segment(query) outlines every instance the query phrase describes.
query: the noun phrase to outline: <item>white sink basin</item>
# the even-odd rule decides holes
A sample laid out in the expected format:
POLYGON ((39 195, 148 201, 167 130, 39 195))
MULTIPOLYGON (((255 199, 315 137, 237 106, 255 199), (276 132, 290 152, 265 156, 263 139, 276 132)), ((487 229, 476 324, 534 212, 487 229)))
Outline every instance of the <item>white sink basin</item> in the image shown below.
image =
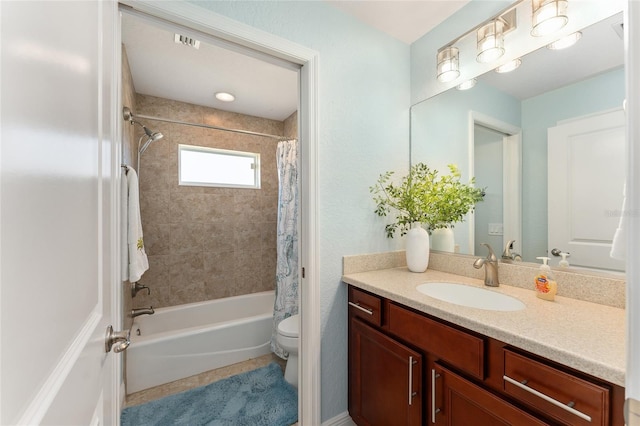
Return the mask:
POLYGON ((525 309, 525 305, 519 299, 500 293, 486 289, 462 284, 443 282, 432 282, 419 285, 416 289, 420 292, 428 296, 451 303, 463 306, 487 310, 502 311, 513 311, 525 309))

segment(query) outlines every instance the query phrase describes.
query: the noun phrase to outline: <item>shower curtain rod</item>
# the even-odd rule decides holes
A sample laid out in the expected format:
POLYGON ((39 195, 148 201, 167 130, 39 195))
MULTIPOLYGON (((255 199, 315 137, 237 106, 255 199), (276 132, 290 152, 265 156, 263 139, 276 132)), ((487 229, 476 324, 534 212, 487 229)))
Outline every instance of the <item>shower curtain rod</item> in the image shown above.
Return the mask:
POLYGON ((207 128, 217 130, 232 132, 256 136, 266 137, 279 140, 285 140, 290 139, 283 136, 280 136, 244 130, 228 128, 212 125, 193 123, 170 119, 139 114, 135 117, 170 123, 198 127, 207 128))

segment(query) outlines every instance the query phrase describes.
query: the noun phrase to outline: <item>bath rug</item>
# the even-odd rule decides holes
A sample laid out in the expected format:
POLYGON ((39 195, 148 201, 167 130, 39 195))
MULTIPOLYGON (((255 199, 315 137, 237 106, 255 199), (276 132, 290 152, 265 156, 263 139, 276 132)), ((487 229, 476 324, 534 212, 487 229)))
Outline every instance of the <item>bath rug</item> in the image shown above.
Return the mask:
POLYGON ((298 409, 297 390, 284 380, 281 368, 278 364, 272 363, 264 367, 234 376, 197 388, 139 405, 125 408, 121 415, 121 426, 145 426, 149 425, 160 426, 178 425, 201 426, 289 426, 297 422, 298 409))

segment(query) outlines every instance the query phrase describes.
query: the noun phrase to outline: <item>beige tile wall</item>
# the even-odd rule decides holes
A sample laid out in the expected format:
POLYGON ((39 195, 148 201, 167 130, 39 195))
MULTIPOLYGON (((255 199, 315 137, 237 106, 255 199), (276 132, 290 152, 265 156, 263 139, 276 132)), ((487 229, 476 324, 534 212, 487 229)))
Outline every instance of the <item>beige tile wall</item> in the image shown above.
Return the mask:
POLYGON ((284 120, 284 136, 288 138, 293 139, 298 138, 298 114, 296 110, 294 113, 284 120))
MULTIPOLYGON (((277 191, 278 186, 275 159, 277 140, 140 118, 142 122, 153 131, 160 131, 165 135, 163 139, 153 143, 141 158, 140 176, 141 210, 145 241, 150 267, 140 281, 151 288, 151 296, 139 293, 133 302, 137 306, 163 307, 273 289, 275 285, 276 247, 277 191), (180 143, 209 147, 259 152, 261 157, 261 189, 240 189, 178 186, 177 150, 180 143)), ((166 118, 195 123, 203 123, 284 136, 284 122, 249 116, 138 94, 136 101, 138 114, 166 118)))

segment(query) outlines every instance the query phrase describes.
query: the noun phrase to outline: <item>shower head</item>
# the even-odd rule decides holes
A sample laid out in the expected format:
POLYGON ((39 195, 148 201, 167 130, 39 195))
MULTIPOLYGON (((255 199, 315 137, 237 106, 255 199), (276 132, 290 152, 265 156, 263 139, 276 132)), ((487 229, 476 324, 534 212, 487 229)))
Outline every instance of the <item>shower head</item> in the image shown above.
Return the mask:
POLYGON ((131 125, 136 124, 140 126, 143 130, 147 138, 144 144, 140 147, 144 135, 139 139, 138 144, 138 151, 141 155, 148 147, 151 143, 161 139, 164 135, 160 132, 154 132, 149 129, 144 125, 138 121, 134 120, 134 116, 131 110, 127 107, 123 107, 123 115, 124 119, 130 123, 131 125))
MULTIPOLYGON (((144 126, 145 132, 148 137, 145 143, 139 149, 139 155, 141 155, 148 147, 151 143, 156 141, 162 139, 164 135, 160 132, 151 132, 145 127, 144 126)), ((139 144, 142 139, 142 137, 139 142, 139 144)))

